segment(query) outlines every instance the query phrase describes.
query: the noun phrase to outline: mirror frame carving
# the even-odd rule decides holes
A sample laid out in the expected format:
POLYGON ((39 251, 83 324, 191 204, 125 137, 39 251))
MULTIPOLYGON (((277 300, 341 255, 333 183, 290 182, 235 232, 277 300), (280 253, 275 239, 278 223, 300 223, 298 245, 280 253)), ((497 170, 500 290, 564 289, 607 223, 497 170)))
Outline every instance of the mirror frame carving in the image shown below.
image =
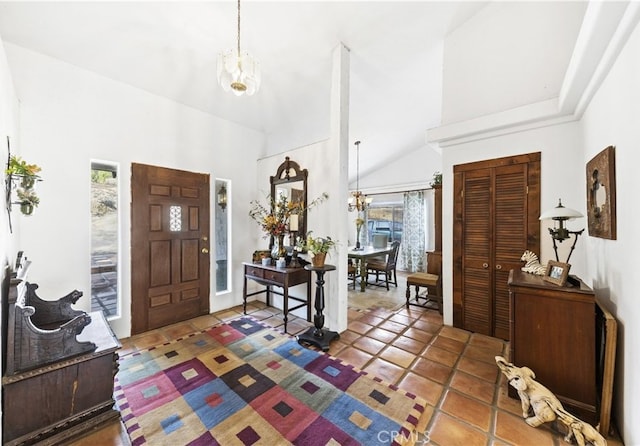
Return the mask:
MULTIPOLYGON (((294 183, 300 181, 303 183, 302 198, 305 208, 300 215, 298 234, 306 234, 307 222, 307 191, 308 169, 302 169, 297 162, 293 161, 287 156, 286 156, 284 161, 278 168, 275 176, 270 176, 270 181, 271 189, 270 193, 273 201, 277 199, 276 192, 276 186, 289 183, 294 183)), ((273 235, 270 239, 270 249, 274 243, 274 239, 273 235)))

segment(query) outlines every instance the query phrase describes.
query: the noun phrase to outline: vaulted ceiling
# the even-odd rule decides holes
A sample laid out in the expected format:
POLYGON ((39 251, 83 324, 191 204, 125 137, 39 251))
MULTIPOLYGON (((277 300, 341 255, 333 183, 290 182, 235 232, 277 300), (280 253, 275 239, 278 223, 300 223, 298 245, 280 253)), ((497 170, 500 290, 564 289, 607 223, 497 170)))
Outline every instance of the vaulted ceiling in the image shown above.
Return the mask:
MULTIPOLYGON (((261 60, 263 85, 255 96, 237 97, 220 89, 216 77, 217 53, 235 45, 237 4, 233 1, 194 2, 0 2, 0 34, 2 40, 52 57, 265 133, 267 137, 266 153, 277 153, 327 138, 329 133, 329 108, 332 50, 342 42, 350 51, 350 140, 362 140, 360 165, 361 175, 387 163, 396 157, 425 146, 425 130, 440 125, 442 102, 442 50, 444 37, 486 6, 486 2, 426 1, 419 2, 242 1, 242 47, 261 60)), ((349 172, 355 176, 355 161, 352 156, 349 172)))

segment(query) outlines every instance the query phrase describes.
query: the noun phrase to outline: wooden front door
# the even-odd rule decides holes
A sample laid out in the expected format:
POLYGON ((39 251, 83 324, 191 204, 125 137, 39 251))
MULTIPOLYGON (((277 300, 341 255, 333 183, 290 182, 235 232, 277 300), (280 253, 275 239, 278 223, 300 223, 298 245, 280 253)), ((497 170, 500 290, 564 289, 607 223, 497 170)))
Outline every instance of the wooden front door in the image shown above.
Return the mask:
POLYGON ((132 167, 131 242, 132 334, 136 334, 201 315, 209 313, 210 262, 209 253, 209 175, 133 163, 132 167))
POLYGON ((540 212, 540 153, 535 153, 454 166, 454 297, 454 326, 471 331, 509 340, 509 294, 507 284, 509 270, 522 267, 520 259, 524 251, 528 249, 540 254, 540 224, 538 220, 540 212))

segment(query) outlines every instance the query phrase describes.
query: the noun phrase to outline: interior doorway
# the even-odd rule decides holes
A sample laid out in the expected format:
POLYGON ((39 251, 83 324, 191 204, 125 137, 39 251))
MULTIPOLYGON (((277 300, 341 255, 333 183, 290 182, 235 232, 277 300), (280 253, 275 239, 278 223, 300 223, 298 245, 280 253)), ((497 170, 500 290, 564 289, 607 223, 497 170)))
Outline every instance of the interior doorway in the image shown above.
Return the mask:
POLYGON ((210 183, 209 175, 134 163, 132 164, 131 245, 132 335, 209 313, 210 261, 209 209, 210 183))

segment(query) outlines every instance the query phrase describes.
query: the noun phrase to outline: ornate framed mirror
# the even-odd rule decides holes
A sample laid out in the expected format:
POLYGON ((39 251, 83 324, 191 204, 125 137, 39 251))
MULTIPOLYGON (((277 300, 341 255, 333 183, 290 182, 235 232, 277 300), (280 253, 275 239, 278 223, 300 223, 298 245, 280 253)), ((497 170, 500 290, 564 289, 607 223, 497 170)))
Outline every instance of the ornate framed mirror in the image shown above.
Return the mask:
MULTIPOLYGON (((303 236, 307 231, 307 187, 308 173, 307 169, 302 169, 299 164, 291 160, 287 155, 284 162, 279 166, 275 175, 270 177, 270 184, 271 186, 270 195, 273 201, 277 201, 280 196, 285 195, 289 202, 298 203, 302 203, 303 210, 298 216, 297 229, 296 233, 303 236)), ((273 236, 270 241, 270 247, 272 247, 274 242, 273 236)))

